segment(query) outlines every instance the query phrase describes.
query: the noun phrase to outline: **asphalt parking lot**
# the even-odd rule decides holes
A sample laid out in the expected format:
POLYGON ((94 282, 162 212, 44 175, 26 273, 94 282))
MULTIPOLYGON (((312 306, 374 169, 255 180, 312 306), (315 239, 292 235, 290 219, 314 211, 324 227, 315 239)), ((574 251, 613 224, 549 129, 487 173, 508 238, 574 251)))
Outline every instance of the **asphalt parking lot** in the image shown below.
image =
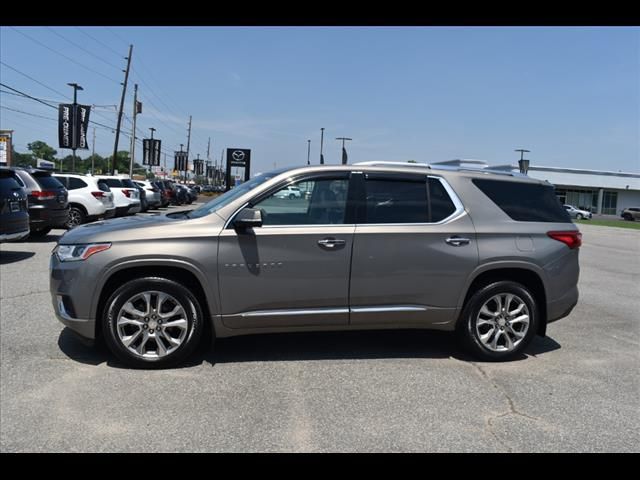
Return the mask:
POLYGON ((390 451, 427 452, 595 452, 640 451, 640 232, 633 230, 580 225, 584 235, 581 253, 580 302, 570 316, 549 326, 547 338, 537 338, 520 360, 502 364, 476 362, 460 351, 451 335, 435 332, 397 331, 269 335, 218 340, 213 350, 200 352, 185 368, 162 371, 143 371, 124 369, 103 349, 86 348, 54 318, 48 287, 48 263, 51 250, 62 231, 55 230, 43 240, 0 245, 0 451, 5 452, 177 452, 188 451, 367 452, 390 451))

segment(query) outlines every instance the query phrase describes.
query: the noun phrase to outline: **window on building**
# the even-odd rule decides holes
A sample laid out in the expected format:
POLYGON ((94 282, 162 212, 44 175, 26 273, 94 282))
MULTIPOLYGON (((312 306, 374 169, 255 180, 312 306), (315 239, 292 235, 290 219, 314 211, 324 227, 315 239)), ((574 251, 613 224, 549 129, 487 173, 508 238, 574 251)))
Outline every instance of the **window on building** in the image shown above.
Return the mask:
POLYGON ((613 191, 604 191, 603 193, 602 210, 602 214, 612 215, 616 215, 617 205, 617 192, 613 191))

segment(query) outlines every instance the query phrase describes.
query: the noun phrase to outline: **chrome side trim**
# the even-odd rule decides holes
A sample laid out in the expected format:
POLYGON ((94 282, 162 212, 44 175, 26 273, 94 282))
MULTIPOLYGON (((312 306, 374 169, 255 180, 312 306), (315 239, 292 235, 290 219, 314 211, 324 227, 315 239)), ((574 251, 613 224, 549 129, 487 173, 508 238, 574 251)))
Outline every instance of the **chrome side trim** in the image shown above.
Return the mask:
POLYGON ((352 313, 372 313, 395 312, 403 312, 424 311, 428 311, 429 309, 423 306, 409 305, 401 305, 397 306, 389 306, 367 307, 352 307, 351 310, 352 313))
POLYGON ((349 313, 349 308, 318 308, 316 309, 284 310, 269 310, 246 312, 234 315, 223 315, 226 316, 257 317, 270 316, 296 316, 303 315, 326 314, 340 314, 349 313))

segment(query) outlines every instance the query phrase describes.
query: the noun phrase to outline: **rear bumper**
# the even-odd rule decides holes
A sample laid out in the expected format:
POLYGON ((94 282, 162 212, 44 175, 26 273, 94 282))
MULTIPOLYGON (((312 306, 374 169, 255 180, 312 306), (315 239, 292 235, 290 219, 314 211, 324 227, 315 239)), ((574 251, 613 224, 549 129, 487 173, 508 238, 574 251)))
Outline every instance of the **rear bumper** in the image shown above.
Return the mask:
POLYGON ((30 230, 27 224, 26 230, 21 231, 12 233, 0 233, 0 243, 6 242, 17 241, 27 237, 30 233, 30 230))
POLYGON ((579 298, 579 294, 577 286, 575 286, 566 293, 563 296, 556 300, 547 304, 547 323, 550 323, 559 320, 568 316, 576 305, 579 298))
POLYGON ((55 209, 32 208, 34 209, 29 209, 29 215, 30 219, 29 221, 31 230, 41 230, 47 228, 63 228, 68 220, 68 208, 53 210, 55 209))

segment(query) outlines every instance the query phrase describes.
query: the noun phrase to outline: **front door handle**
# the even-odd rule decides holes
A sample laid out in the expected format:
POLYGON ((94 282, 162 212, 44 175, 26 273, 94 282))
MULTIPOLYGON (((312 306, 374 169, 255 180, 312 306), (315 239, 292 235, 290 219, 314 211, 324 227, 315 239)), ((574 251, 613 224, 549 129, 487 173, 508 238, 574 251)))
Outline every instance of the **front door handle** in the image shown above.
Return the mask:
POLYGON ((336 247, 343 246, 346 244, 346 241, 342 239, 329 238, 325 238, 325 239, 320 240, 317 242, 321 247, 329 249, 336 249, 336 247))
POLYGON ((457 236, 453 236, 448 238, 444 241, 451 246, 459 246, 466 245, 470 243, 470 239, 457 236))

